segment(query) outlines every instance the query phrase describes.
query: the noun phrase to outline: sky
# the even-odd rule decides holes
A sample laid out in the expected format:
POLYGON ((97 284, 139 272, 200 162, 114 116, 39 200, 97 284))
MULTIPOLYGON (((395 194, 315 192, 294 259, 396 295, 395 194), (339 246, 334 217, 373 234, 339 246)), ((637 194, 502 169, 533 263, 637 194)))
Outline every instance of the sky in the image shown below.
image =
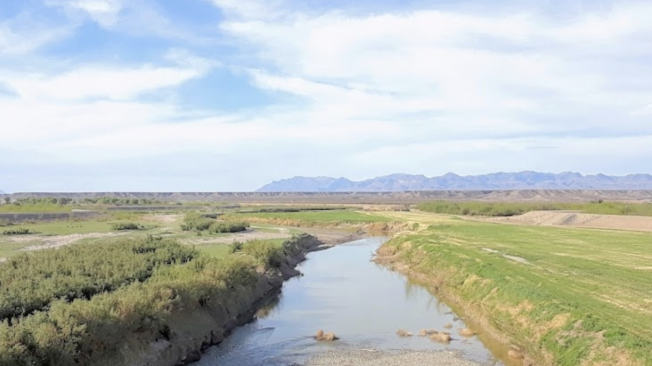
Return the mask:
POLYGON ((437 175, 453 172, 463 175, 525 170, 615 174, 650 173, 652 154, 652 6, 651 1, 551 0, 407 0, 0 0, 0 189, 7 192, 54 191, 251 191, 273 180, 298 176, 342 176, 356 180, 394 173, 437 175))

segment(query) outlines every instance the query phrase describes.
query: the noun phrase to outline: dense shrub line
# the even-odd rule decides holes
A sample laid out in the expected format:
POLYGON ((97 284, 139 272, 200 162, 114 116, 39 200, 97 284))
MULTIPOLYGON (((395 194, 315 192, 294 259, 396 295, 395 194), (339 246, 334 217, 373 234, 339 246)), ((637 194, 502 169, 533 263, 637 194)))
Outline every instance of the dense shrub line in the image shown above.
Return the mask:
MULTIPOLYGON (((300 249, 301 238, 296 238, 281 245, 263 241, 242 244, 236 253, 220 258, 201 255, 191 258, 184 265, 180 260, 167 266, 154 266, 150 277, 118 288, 114 291, 97 294, 89 299, 78 298, 71 302, 60 300, 52 302, 48 308, 31 315, 0 323, 0 366, 54 366, 107 365, 106 360, 114 359, 129 337, 138 334, 139 339, 149 342, 171 338, 170 318, 180 311, 191 312, 204 307, 224 316, 229 313, 226 309, 247 307, 260 272, 280 267, 288 256, 300 249)), ((131 249, 129 256, 123 256, 112 262, 114 267, 128 266, 135 257, 145 266, 152 262, 131 249)), ((167 251, 175 244, 160 241, 154 244, 146 243, 134 247, 143 248, 144 253, 167 251)), ((46 256, 62 253, 61 260, 74 262, 79 253, 62 251, 49 251, 46 256)), ((98 245, 82 244, 77 246, 77 250, 95 249, 98 245)), ((24 267, 33 267, 37 262, 22 262, 24 267)), ((39 279, 47 278, 41 273, 39 279)), ((35 268, 27 272, 38 272, 35 268)))
POLYGON ((120 223, 115 223, 111 224, 111 229, 114 230, 118 231, 135 230, 139 230, 144 228, 140 225, 136 223, 132 222, 118 222, 120 223))
POLYGON ((186 214, 184 222, 181 226, 183 231, 196 231, 198 232, 207 231, 212 234, 219 233, 232 233, 244 231, 249 227, 249 224, 245 222, 231 222, 219 221, 206 217, 206 216, 196 212, 191 212, 186 214))
POLYGON ((80 298, 87 299, 101 292, 113 291, 122 286, 138 281, 142 282, 151 276, 156 268, 190 261, 198 254, 195 250, 170 241, 153 241, 144 239, 126 240, 88 245, 77 245, 54 250, 41 251, 17 256, 0 265, 0 319, 10 319, 47 308, 50 303, 59 298, 69 301, 80 298))
POLYGON ((209 227, 208 231, 213 234, 218 233, 232 233, 245 231, 250 225, 245 222, 215 222, 209 227))
POLYGON ((6 236, 23 235, 27 235, 31 233, 29 229, 23 228, 15 228, 17 229, 4 230, 2 233, 2 235, 6 236))

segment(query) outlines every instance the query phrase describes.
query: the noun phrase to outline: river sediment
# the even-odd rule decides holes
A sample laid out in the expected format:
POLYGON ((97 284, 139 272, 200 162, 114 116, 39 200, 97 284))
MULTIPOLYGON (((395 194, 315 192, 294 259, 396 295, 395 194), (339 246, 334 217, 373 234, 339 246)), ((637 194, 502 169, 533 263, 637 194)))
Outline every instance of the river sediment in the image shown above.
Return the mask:
POLYGON ((328 352, 318 355, 310 359, 304 366, 348 366, 352 365, 361 366, 411 366, 434 365, 461 366, 479 366, 482 364, 462 358, 459 353, 442 351, 437 352, 419 351, 384 352, 373 350, 353 349, 351 350, 343 350, 328 352))

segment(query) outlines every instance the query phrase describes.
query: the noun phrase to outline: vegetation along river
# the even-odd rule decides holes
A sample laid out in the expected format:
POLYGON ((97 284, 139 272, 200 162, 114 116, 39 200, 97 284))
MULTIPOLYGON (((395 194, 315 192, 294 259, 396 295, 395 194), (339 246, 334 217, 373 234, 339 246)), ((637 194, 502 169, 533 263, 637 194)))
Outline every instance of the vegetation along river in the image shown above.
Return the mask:
POLYGON ((466 326, 451 310, 423 287, 413 284, 403 275, 390 271, 371 261, 374 252, 384 242, 385 238, 368 238, 335 247, 328 250, 309 254, 308 259, 299 268, 304 275, 285 283, 281 297, 259 312, 256 321, 238 329, 219 346, 211 348, 195 366, 234 366, 238 365, 265 366, 301 365, 313 356, 326 352, 354 349, 391 351, 410 350, 447 351, 460 352, 463 358, 483 364, 500 365, 477 337, 467 339, 457 335, 457 330, 466 326), (421 329, 435 329, 443 331, 446 324, 452 324, 451 332, 454 339, 448 344, 437 343, 425 337, 416 336, 421 329), (316 342, 312 337, 318 329, 334 333, 341 339, 332 343, 316 342), (415 333, 413 337, 401 338, 396 333, 399 328, 415 333))

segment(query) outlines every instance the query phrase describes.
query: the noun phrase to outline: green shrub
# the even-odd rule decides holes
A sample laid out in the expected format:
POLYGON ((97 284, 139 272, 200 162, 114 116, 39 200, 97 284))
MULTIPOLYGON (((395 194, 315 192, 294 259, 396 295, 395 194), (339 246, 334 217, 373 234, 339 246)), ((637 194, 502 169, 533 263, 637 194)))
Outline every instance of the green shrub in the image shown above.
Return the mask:
POLYGON ((190 212, 185 215, 184 224, 180 225, 183 231, 204 231, 208 230, 215 221, 216 220, 209 219, 200 214, 196 212, 190 212))
POLYGON ((215 222, 211 224, 209 229, 209 233, 213 234, 220 233, 232 233, 245 231, 249 228, 250 224, 243 222, 215 222))
POLYGON ((269 268, 279 268, 283 262, 286 255, 285 247, 274 242, 262 240, 255 240, 244 243, 241 252, 252 257, 261 264, 269 268))
POLYGON ((233 253, 240 252, 243 248, 244 244, 241 242, 234 241, 230 246, 230 252, 233 253))
POLYGON ((54 299, 62 298, 68 301, 79 298, 88 299, 101 292, 113 291, 124 285, 137 281, 146 281, 158 267, 187 262, 197 256, 198 252, 192 248, 186 247, 169 240, 150 242, 143 238, 136 240, 125 240, 89 245, 76 245, 54 250, 47 250, 23 254, 10 259, 0 266, 0 320, 24 315, 46 308, 54 299))
POLYGON ((284 244, 261 241, 246 243, 240 253, 219 258, 196 254, 195 250, 168 240, 143 239, 93 244, 83 244, 16 257, 0 267, 0 290, 4 291, 0 297, 5 300, 13 299, 4 292, 12 289, 18 299, 25 299, 35 293, 49 299, 47 305, 29 314, 0 322, 0 366, 91 366, 117 356, 131 336, 137 334, 139 340, 147 344, 161 340, 171 340, 170 318, 180 311, 191 312, 203 307, 220 316, 226 316, 231 308, 246 309, 254 299, 251 290, 258 282, 260 264, 278 268, 285 259, 285 250, 301 248, 298 238, 284 244), (68 296, 92 288, 97 284, 105 290, 96 292, 91 296, 68 296))
POLYGON ((111 229, 114 230, 118 231, 133 230, 139 230, 144 228, 140 225, 136 223, 132 222, 121 222, 119 223, 114 223, 111 225, 111 229))
POLYGON ((17 229, 12 229, 3 231, 3 235, 7 236, 22 235, 27 235, 31 233, 29 229, 21 228, 15 228, 17 229))

